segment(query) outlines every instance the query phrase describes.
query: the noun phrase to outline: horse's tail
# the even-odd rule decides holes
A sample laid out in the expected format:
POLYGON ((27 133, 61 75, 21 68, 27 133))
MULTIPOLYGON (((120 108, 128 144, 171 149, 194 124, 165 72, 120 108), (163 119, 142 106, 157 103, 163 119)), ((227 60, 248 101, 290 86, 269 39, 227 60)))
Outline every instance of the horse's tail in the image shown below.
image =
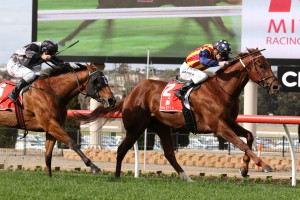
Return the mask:
POLYGON ((92 122, 97 120, 100 118, 105 118, 107 119, 112 118, 114 119, 118 117, 122 110, 123 104, 125 99, 122 99, 116 103, 114 107, 110 108, 104 108, 104 106, 102 104, 100 105, 94 110, 90 113, 86 114, 84 114, 77 112, 73 113, 74 119, 85 123, 92 122))

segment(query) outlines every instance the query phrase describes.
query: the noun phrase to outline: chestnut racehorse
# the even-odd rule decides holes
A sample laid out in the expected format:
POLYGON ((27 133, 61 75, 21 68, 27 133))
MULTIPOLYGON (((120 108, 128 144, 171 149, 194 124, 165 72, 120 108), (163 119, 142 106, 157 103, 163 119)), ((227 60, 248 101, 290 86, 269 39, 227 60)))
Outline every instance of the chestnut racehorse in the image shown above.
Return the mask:
MULTIPOLYGON (((45 154, 46 170, 46 175, 51 176, 51 165, 53 148, 57 140, 62 142, 79 155, 86 165, 90 167, 93 173, 97 173, 101 170, 88 159, 76 144, 63 129, 62 126, 64 124, 67 114, 67 104, 71 99, 80 93, 91 97, 100 102, 102 102, 104 107, 113 107, 116 101, 111 91, 106 78, 102 72, 96 69, 94 65, 78 65, 79 69, 74 69, 64 70, 49 77, 41 77, 32 84, 27 91, 23 93, 22 108, 26 130, 41 132, 46 132, 45 154)), ((6 126, 11 127, 20 128, 17 121, 15 111, 0 111, 0 124, 6 126)))
MULTIPOLYGON (((251 149, 253 141, 253 134, 239 125, 236 121, 239 109, 239 97, 249 79, 266 89, 271 94, 279 93, 280 85, 273 73, 270 65, 258 49, 248 49, 248 53, 239 53, 240 59, 238 59, 226 68, 218 70, 215 75, 202 84, 200 89, 191 92, 190 97, 190 101, 191 109, 194 114, 196 123, 197 133, 214 133, 229 142, 233 144, 245 153, 243 157, 243 163, 240 170, 243 177, 247 176, 248 172, 250 159, 252 159, 256 165, 261 167, 266 172, 271 172, 272 168, 255 155, 251 149), (246 137, 247 143, 243 142, 239 137, 246 137)), ((154 80, 144 80, 135 87, 127 97, 116 103, 116 105, 113 109, 107 110, 100 106, 89 114, 85 115, 77 114, 77 118, 86 122, 109 116, 115 116, 117 112, 122 114, 123 123, 126 130, 126 137, 117 149, 117 159, 115 176, 120 178, 122 160, 128 151, 142 134, 146 128, 153 130, 160 138, 164 151, 164 155, 183 180, 191 181, 177 162, 174 152, 174 144, 171 131, 171 127, 176 128, 187 128, 183 114, 180 112, 175 113, 163 112, 159 110, 161 94, 168 82, 154 80)))

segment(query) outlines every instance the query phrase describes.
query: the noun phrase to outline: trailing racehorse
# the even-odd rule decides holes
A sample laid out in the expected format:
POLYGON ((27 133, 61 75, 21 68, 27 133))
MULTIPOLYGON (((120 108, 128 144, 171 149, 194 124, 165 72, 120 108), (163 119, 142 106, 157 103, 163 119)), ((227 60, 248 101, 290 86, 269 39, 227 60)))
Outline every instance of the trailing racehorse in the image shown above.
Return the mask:
MULTIPOLYGON (((221 69, 213 76, 201 85, 200 89, 192 91, 189 98, 192 112, 194 113, 197 133, 213 133, 238 147, 241 151, 245 152, 241 169, 241 175, 245 177, 248 173, 249 163, 251 159, 266 172, 271 172, 272 168, 264 162, 252 152, 253 134, 239 125, 236 121, 239 109, 239 97, 249 79, 266 89, 269 94, 275 94, 279 92, 280 88, 279 82, 272 72, 270 65, 258 49, 248 49, 249 53, 239 53, 240 59, 235 60, 229 67, 221 69), (246 137, 247 143, 243 142, 239 137, 246 137)), ((167 82, 155 80, 144 80, 137 85, 127 97, 116 103, 116 106, 110 110, 106 110, 101 106, 96 109, 88 115, 83 115, 77 114, 77 118, 86 122, 109 116, 115 116, 116 112, 122 114, 123 123, 126 130, 126 137, 118 148, 116 170, 115 176, 119 178, 121 171, 121 166, 123 159, 126 154, 146 128, 153 130, 159 136, 164 149, 165 156, 181 178, 189 181, 190 179, 185 173, 177 161, 173 150, 174 144, 171 131, 171 128, 187 128, 185 119, 182 112, 161 112, 159 109, 161 96, 162 92, 166 86, 167 82)))
MULTIPOLYGON (((80 69, 72 69, 61 71, 49 77, 41 77, 32 84, 27 91, 23 93, 22 99, 22 109, 26 130, 41 132, 46 132, 46 141, 45 146, 46 150, 45 154, 46 170, 46 175, 51 176, 51 165, 53 148, 57 140, 58 140, 66 144, 69 148, 73 150, 79 155, 86 165, 90 167, 92 172, 96 173, 101 170, 88 159, 76 144, 61 127, 64 123, 67 115, 67 104, 71 99, 80 93, 91 97, 100 102, 102 102, 104 107, 113 107, 116 101, 108 85, 107 79, 105 78, 104 74, 92 65, 79 65, 80 69)), ((20 128, 15 110, 4 111, 6 110, 0 110, 0 124, 10 127, 20 128)))

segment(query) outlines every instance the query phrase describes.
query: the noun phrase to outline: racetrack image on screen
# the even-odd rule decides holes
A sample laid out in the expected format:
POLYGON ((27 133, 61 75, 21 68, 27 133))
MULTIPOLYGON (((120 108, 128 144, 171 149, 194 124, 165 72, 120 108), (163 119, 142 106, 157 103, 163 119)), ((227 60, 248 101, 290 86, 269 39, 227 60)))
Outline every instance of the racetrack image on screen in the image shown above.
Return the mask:
POLYGON ((62 53, 63 56, 76 56, 81 57, 88 56, 104 58, 104 61, 115 61, 109 58, 125 57, 130 58, 135 58, 146 57, 147 49, 151 49, 151 57, 166 58, 184 58, 189 52, 205 43, 213 43, 221 38, 230 41, 233 51, 240 51, 241 36, 241 0, 207 1, 183 0, 125 0, 121 1, 115 0, 78 0, 74 1, 62 0, 40 0, 35 2, 37 3, 37 27, 36 40, 42 40, 47 38, 51 38, 58 42, 61 49, 69 45, 78 40, 80 41, 77 45, 62 53))

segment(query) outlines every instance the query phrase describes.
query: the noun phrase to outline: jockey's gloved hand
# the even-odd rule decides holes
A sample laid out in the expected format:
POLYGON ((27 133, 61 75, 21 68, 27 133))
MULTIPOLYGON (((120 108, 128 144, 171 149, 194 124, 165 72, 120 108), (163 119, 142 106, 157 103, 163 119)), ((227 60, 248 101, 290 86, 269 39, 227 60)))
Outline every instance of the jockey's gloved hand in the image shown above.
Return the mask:
POLYGON ((230 63, 227 61, 220 61, 219 64, 220 67, 225 67, 230 63))

